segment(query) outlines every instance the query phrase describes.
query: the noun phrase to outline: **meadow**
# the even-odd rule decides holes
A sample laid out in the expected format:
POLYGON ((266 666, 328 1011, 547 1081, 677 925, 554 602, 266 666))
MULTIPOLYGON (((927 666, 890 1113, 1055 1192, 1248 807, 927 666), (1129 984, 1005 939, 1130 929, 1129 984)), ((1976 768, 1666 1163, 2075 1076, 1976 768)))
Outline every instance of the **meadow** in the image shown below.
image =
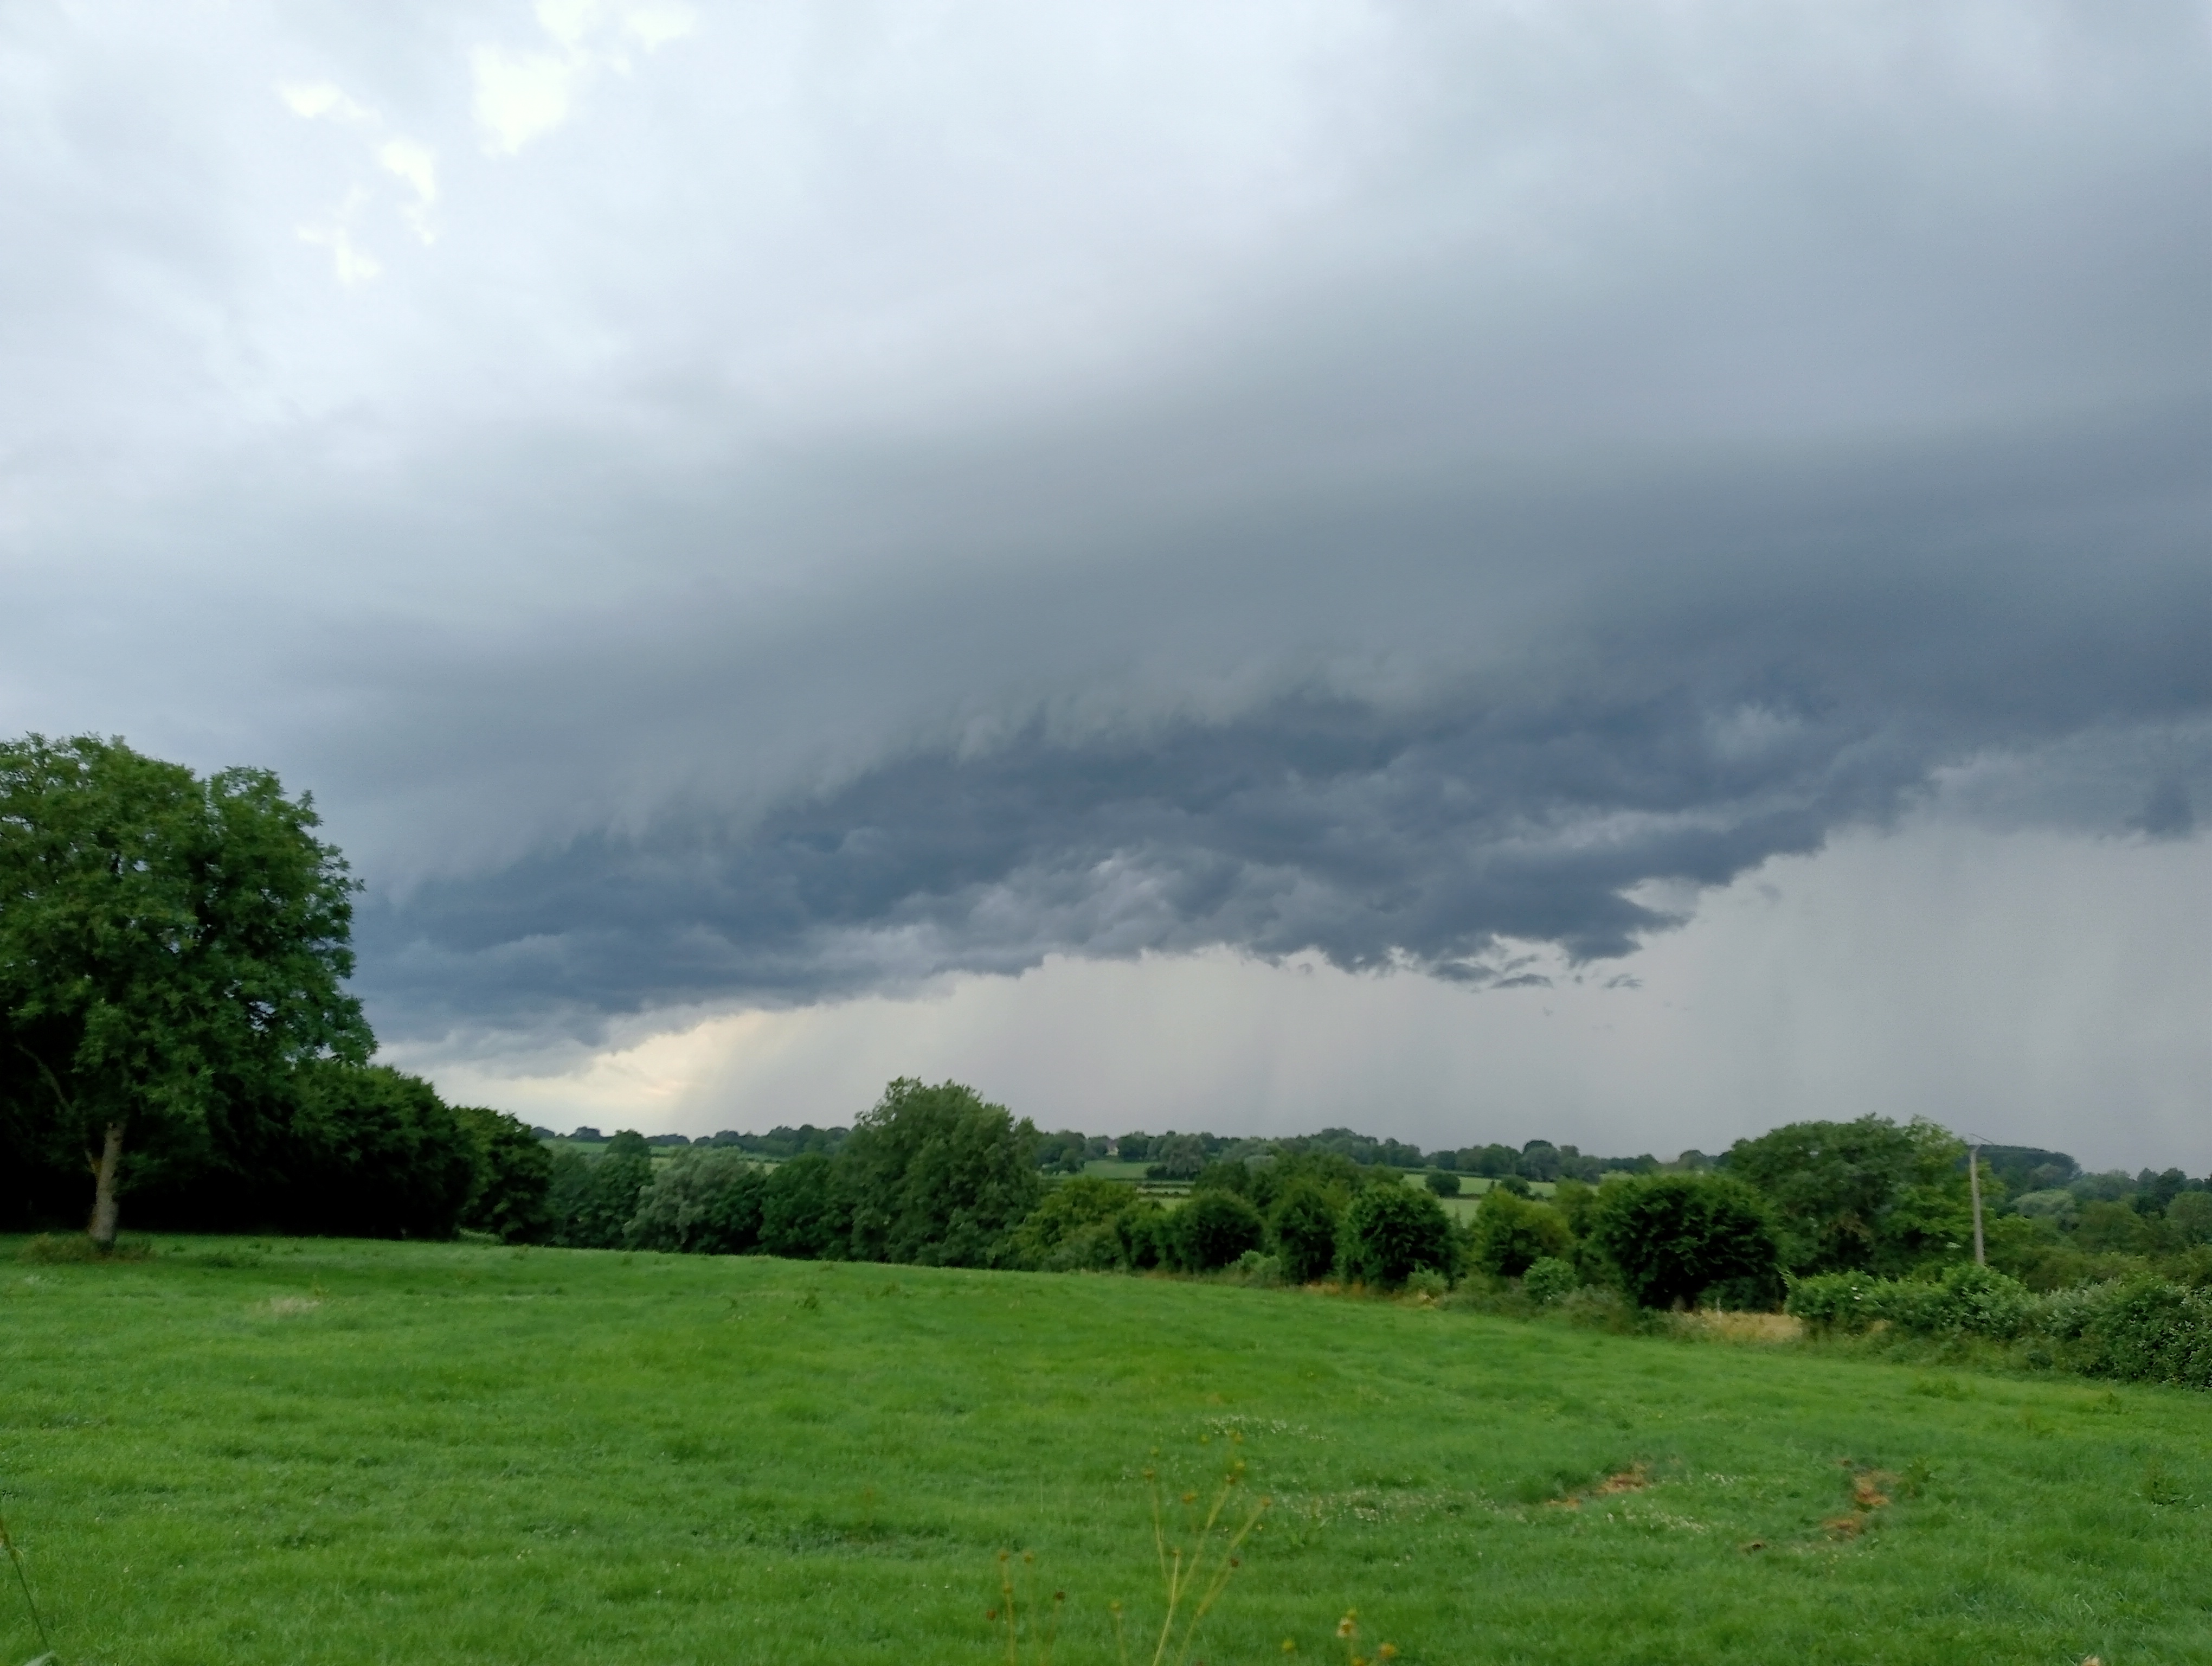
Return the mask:
MULTIPOLYGON (((998 1603, 999 1555, 1067 1599, 1057 1659, 1071 1666, 1115 1659, 1108 1602, 1126 1602, 1135 1633, 1160 1610, 1145 1469, 1199 1495, 1232 1461, 1274 1502, 1196 1651, 1216 1666, 1298 1655, 1343 1659, 1336 1623, 1356 1608, 1364 1650, 1387 1638, 1402 1662, 2174 1662, 2212 1660, 2210 1403, 2200 1394, 1905 1365, 1826 1348, 1620 1335, 1404 1302, 1156 1278, 1030 1274, 457 1244, 162 1237, 146 1260, 39 1265, 0 1240, 0 1505, 65 1666, 332 1662, 981 1663, 1007 1658, 985 1611, 998 1603)), ((0 1590, 0 1660, 39 1652, 18 1592, 0 1590)))

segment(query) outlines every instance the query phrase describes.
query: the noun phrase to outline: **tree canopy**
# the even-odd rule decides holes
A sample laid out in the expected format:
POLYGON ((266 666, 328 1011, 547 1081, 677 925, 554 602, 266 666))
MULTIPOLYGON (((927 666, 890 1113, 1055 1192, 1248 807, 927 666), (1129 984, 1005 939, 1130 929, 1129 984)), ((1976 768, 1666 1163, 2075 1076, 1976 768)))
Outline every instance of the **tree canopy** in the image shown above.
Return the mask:
POLYGON ((222 1107, 286 1100, 291 1072, 316 1058, 363 1063, 374 1043, 357 1002, 341 986, 350 971, 351 881, 338 851, 318 840, 311 797, 288 798, 270 771, 232 768, 205 778, 96 736, 52 741, 37 735, 0 744, 0 1090, 9 1140, 32 1166, 66 1171, 77 1153, 94 1175, 92 1236, 111 1244, 117 1229, 126 1152, 142 1139, 191 1138, 222 1107))
POLYGON ((1868 1269, 1893 1274, 1944 1255, 1972 1236, 1963 1141, 1931 1122, 1917 1120, 1904 1124, 1871 1115, 1848 1122, 1808 1122, 1789 1124, 1735 1144, 1726 1156, 1726 1170, 1758 1188, 1771 1202, 1784 1266, 1796 1274, 1868 1269))

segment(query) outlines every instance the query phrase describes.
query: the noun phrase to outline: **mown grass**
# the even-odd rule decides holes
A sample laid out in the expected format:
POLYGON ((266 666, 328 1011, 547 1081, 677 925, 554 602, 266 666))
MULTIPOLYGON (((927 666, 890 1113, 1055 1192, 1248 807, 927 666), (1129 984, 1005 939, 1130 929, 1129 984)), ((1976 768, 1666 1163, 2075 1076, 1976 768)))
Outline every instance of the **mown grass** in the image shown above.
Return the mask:
MULTIPOLYGON (((1617 1335, 1372 1300, 1123 1277, 1043 1276, 468 1246, 164 1238, 150 1260, 102 1265, 22 1263, 0 1242, 0 1501, 64 1663, 543 1662, 983 1663, 1005 1653, 991 1626, 1001 1548, 1033 1552, 1041 1579, 1067 1592, 1060 1661, 1111 1660, 1109 1600, 1128 1603, 1133 1633, 1158 1609, 1146 1465, 1201 1495, 1235 1450, 1275 1503, 1198 1651, 1221 1663, 1327 1654, 1346 1608, 1407 1662, 2038 1662, 2212 1661, 2212 1402, 2181 1392, 1934 1370, 1808 1349, 1617 1335)), ((0 1590, 0 1659, 37 1652, 28 1619, 0 1590)))

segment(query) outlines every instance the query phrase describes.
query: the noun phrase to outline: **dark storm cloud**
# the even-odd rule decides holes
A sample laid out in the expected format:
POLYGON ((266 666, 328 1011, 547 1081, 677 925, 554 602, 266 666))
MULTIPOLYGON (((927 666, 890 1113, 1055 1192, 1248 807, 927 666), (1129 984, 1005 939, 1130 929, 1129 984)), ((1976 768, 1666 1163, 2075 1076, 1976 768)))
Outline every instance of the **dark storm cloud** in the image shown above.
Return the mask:
MULTIPOLYGON (((372 988, 390 1031, 557 1022, 589 1035, 605 1014, 736 997, 777 1004, 901 986, 948 970, 1018 971, 1054 951, 1106 956, 1226 945, 1270 958, 1314 949, 1347 969, 1405 965, 1473 982, 1512 982, 1504 939, 1555 943, 1577 958, 1618 957, 1674 921, 1673 899, 1935 796, 1944 770, 1973 774, 1961 806, 1988 819, 2122 832, 2212 782, 2212 601, 2203 579, 2204 416, 2172 405, 2123 424, 1790 470, 1709 468, 1561 504, 1494 490, 1351 504, 1310 493, 1304 514, 1208 526, 1202 583, 1181 550, 1027 586, 989 575, 843 609, 842 641, 805 634, 813 666, 771 654, 746 678, 707 662, 666 666, 692 713, 716 713, 742 758, 744 720, 786 681, 813 710, 838 680, 928 682, 906 655, 949 669, 949 687, 986 690, 990 724, 908 739, 818 788, 787 787, 761 809, 735 810, 714 766, 641 824, 592 830, 507 863, 411 885, 364 912, 372 988), (995 678, 1057 660, 1063 688, 1174 628, 1180 611, 1222 632, 1224 663, 1243 662, 1290 620, 1334 616, 1343 641, 1379 611, 1419 674, 1291 667, 1222 708, 1135 714, 1126 686, 1100 714, 1000 694, 995 678), (1439 645, 1480 641, 1487 668, 1471 672, 1439 645)), ((664 684, 629 691, 608 677, 602 719, 629 733, 667 704, 664 684)), ((675 750, 713 757, 712 727, 684 727, 675 750)))
POLYGON ((654 51, 611 3, 556 42, 519 7, 396 14, 371 41, 252 7, 106 32, 60 11, 0 22, 0 529, 3 727, 112 730, 198 763, 269 762, 312 787, 364 874, 362 982, 386 1035, 594 1033, 609 1017, 690 1002, 798 1003, 968 970, 1211 945, 1508 983, 1522 942, 1619 957, 1712 884, 1914 806, 2123 837, 2190 838, 2212 799, 2212 586, 2206 582, 2212 236, 2202 12, 2160 6, 1517 8, 1129 7, 879 33, 801 5, 717 15, 654 51), (501 116, 470 75, 489 60, 540 80, 501 116))

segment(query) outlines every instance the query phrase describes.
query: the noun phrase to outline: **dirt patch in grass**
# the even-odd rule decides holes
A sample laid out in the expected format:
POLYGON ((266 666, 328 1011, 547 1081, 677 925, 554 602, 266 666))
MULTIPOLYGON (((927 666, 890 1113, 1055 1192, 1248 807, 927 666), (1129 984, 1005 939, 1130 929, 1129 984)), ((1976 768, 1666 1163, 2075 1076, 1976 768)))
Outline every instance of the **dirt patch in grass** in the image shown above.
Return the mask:
POLYGON ((1551 1502, 1551 1507, 1572 1510, 1580 1508, 1584 1499, 1605 1498, 1641 1491, 1653 1484, 1645 1466, 1639 1462, 1628 1468, 1610 1474, 1593 1486, 1551 1502))
POLYGON ((1870 1523, 1875 1513, 1892 1503, 1888 1489, 1896 1486, 1896 1477, 1879 1469, 1853 1469, 1851 1474, 1851 1497, 1850 1511, 1821 1523, 1824 1529, 1835 1538, 1846 1539, 1857 1537, 1870 1523))

